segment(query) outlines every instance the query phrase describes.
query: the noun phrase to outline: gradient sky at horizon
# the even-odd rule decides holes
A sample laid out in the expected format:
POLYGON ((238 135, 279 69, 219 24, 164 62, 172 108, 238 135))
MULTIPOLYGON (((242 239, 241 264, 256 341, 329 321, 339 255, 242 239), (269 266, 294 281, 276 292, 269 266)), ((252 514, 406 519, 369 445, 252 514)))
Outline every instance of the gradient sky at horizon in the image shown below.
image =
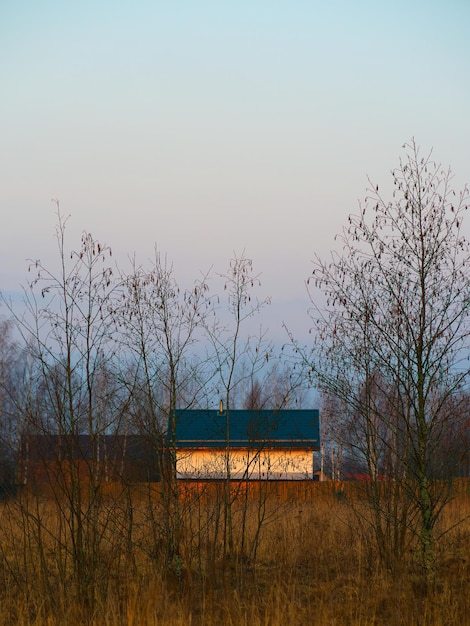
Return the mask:
POLYGON ((110 245, 121 266, 134 254, 141 263, 153 255, 154 244, 174 263, 176 273, 184 286, 210 267, 223 273, 233 253, 245 251, 263 277, 263 291, 278 308, 267 325, 278 324, 280 315, 295 324, 308 305, 304 284, 314 254, 328 255, 335 237, 366 192, 367 176, 387 189, 405 143, 413 136, 426 153, 433 147, 435 158, 454 170, 458 189, 469 179, 470 112, 470 3, 463 0, 378 2, 370 0, 324 2, 241 0, 236 3, 175 1, 19 0, 0 6, 0 202, 2 222, 0 249, 0 291, 15 292, 27 279, 27 257, 56 264, 54 198, 60 199, 62 213, 70 214, 68 246, 75 249, 84 230, 110 245))

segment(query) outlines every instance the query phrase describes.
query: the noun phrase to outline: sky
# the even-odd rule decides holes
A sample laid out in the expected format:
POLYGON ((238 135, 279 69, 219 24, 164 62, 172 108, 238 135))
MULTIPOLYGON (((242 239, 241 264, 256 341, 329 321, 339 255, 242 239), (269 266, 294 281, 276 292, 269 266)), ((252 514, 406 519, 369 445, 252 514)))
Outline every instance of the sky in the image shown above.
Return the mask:
POLYGON ((54 199, 59 199, 62 213, 68 215, 67 246, 77 249, 83 230, 111 246, 116 261, 124 267, 130 255, 145 263, 156 246, 173 262, 178 281, 187 286, 204 271, 224 272, 232 255, 245 252, 262 276, 262 295, 273 299, 266 325, 278 329, 283 319, 295 331, 308 326, 306 283, 315 253, 325 257, 336 244, 334 238, 365 194, 367 177, 387 188, 405 142, 414 137, 425 152, 432 148, 435 159, 453 168, 458 189, 470 179, 468 148, 470 144, 470 3, 466 0, 327 1, 305 0, 239 0, 235 2, 200 0, 79 0, 17 0, 0 4, 0 290, 11 295, 27 282, 27 258, 40 259, 51 267, 57 264, 54 199))

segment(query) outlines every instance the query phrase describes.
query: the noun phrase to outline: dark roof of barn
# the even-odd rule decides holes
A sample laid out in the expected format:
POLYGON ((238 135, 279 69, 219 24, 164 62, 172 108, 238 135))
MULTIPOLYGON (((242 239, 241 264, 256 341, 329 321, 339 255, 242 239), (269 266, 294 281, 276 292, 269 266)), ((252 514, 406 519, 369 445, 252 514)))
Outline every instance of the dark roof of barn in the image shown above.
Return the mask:
POLYGON ((21 443, 21 457, 31 460, 56 460, 72 458, 79 460, 91 461, 97 458, 121 459, 125 458, 129 460, 141 461, 152 457, 155 453, 153 443, 141 435, 103 435, 95 436, 94 441, 90 435, 84 434, 74 435, 40 434, 28 434, 23 437, 21 443))
POLYGON ((227 416, 227 411, 205 410, 182 410, 176 412, 175 439, 174 443, 177 448, 225 448, 228 438, 231 447, 237 448, 258 447, 275 448, 319 449, 319 410, 231 410, 227 416))

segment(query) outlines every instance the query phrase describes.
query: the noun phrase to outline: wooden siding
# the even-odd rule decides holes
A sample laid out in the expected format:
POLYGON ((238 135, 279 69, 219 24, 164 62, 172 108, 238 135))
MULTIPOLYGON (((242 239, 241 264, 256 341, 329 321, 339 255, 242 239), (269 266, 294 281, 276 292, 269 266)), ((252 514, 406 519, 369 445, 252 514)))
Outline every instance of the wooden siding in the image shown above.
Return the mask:
MULTIPOLYGON (((231 478, 239 480, 298 480, 313 479, 313 454, 311 450, 264 450, 236 449, 230 451, 229 460, 231 478)), ((178 479, 220 479, 226 477, 226 450, 188 449, 179 449, 177 453, 176 468, 178 479)))

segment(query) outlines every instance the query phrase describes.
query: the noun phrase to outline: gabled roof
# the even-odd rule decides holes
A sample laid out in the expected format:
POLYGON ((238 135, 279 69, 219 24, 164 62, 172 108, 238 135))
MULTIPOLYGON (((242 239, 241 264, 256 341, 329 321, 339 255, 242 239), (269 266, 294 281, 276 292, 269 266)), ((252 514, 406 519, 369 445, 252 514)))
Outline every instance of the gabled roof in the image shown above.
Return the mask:
POLYGON ((232 448, 258 447, 275 448, 319 449, 319 410, 232 410, 227 413, 214 410, 176 410, 175 448, 225 448, 227 444, 227 434, 232 448))
POLYGON ((106 458, 120 460, 124 458, 133 461, 157 458, 152 442, 140 435, 103 435, 95 436, 94 441, 89 434, 67 435, 51 434, 27 434, 22 437, 20 451, 21 458, 31 461, 56 461, 66 459, 71 459, 89 461, 106 458))

